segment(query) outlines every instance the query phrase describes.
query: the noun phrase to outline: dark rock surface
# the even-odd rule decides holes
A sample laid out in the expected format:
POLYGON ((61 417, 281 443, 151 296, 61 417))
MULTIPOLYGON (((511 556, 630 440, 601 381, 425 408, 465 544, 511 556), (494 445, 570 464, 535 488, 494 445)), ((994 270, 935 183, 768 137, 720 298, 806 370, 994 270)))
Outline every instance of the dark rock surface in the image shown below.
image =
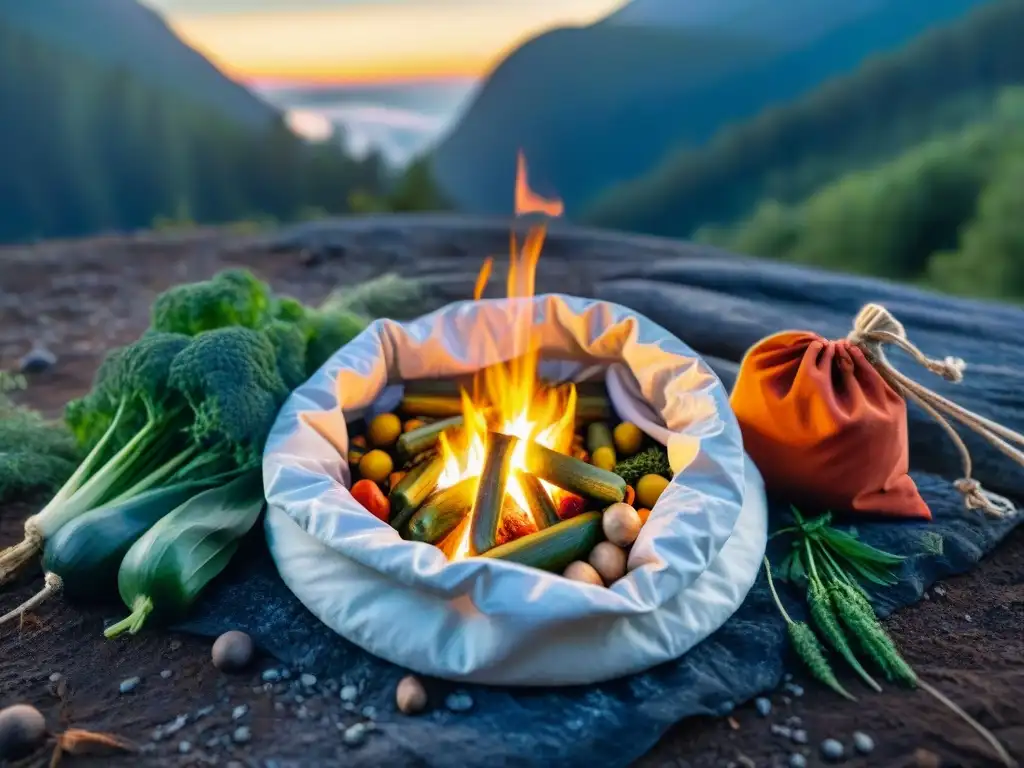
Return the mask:
MULTIPOLYGON (((767 766, 796 750, 788 740, 772 745, 766 719, 746 720, 741 703, 778 685, 785 667, 800 670, 784 653, 783 628, 760 581, 741 609, 721 630, 681 660, 611 684, 559 691, 482 689, 427 681, 433 707, 420 718, 403 718, 394 710, 394 687, 405 671, 382 663, 325 630, 283 587, 257 538, 200 605, 189 626, 210 640, 168 639, 157 628, 119 644, 102 640, 102 623, 122 612, 119 605, 88 607, 51 600, 21 627, 0 633, 0 705, 28 700, 48 713, 48 721, 142 737, 206 702, 219 701, 220 728, 229 735, 240 725, 224 714, 244 702, 253 712, 252 742, 222 748, 245 765, 609 765, 625 765, 645 754, 676 721, 696 715, 735 717, 685 726, 662 740, 641 765, 726 766, 742 751, 767 766), (346 748, 335 728, 328 734, 305 712, 308 701, 286 706, 268 697, 258 669, 238 682, 212 669, 209 641, 226 629, 241 629, 294 670, 358 689, 358 706, 376 708, 377 730, 357 748, 346 748), (56 671, 66 675, 75 696, 51 697, 44 682, 56 671), (462 689, 473 699, 473 709, 458 714, 443 707, 445 697, 462 689), (127 696, 118 694, 118 681, 139 675, 143 682, 127 696)), ((152 297, 175 281, 202 279, 229 265, 246 265, 283 291, 314 302, 334 288, 391 270, 424 277, 432 307, 470 296, 482 258, 508 256, 510 220, 406 215, 316 223, 268 237, 238 238, 212 230, 177 236, 144 235, 0 249, 0 368, 12 368, 34 339, 45 338, 61 364, 31 383, 25 399, 52 414, 86 389, 104 351, 135 336, 145 327, 152 297)), ((605 298, 642 312, 697 349, 728 385, 745 348, 767 333, 795 326, 843 337, 862 303, 879 300, 906 324, 911 339, 931 356, 959 355, 969 363, 964 384, 948 386, 899 355, 892 358, 907 374, 1012 429, 1024 429, 1024 357, 1019 338, 1024 322, 1022 310, 941 297, 886 283, 820 273, 737 257, 684 243, 581 229, 554 223, 540 262, 538 289, 605 298)), ((915 609, 900 612, 892 626, 919 671, 924 668, 986 725, 997 731, 1018 758, 1024 757, 1018 692, 1022 684, 1020 534, 968 580, 915 609)), ((900 585, 878 601, 883 613, 914 603, 930 583, 970 569, 1005 536, 1012 522, 993 523, 965 510, 949 483, 960 473, 955 452, 940 429, 918 410, 910 410, 913 472, 936 516, 935 524, 861 523, 858 528, 867 541, 910 555, 900 585), (927 533, 942 537, 942 554, 919 555, 927 533)), ((877 737, 872 765, 896 765, 922 744, 962 765, 988 766, 989 751, 958 722, 895 691, 848 705, 803 679, 805 697, 781 690, 771 698, 779 719, 798 710, 813 745, 828 736, 848 741, 857 727, 877 737)), ((197 765, 210 719, 197 717, 179 733, 124 765, 197 765), (191 753, 178 755, 178 741, 188 739, 191 753)), ((1024 500, 1022 472, 996 450, 970 438, 978 477, 993 490, 1024 500)), ((0 547, 19 540, 27 503, 0 515, 0 547)), ((17 605, 40 587, 37 577, 0 596, 0 613, 17 605)), ((319 701, 333 720, 344 716, 345 701, 336 693, 319 701)), ((488 296, 504 291, 500 264, 488 296)), ((799 614, 798 594, 785 590, 787 605, 799 614)))
MULTIPOLYGON (((541 259, 557 263, 557 274, 542 273, 537 290, 578 293, 624 304, 646 315, 709 357, 709 362, 729 386, 744 351, 765 334, 789 328, 809 329, 834 338, 845 336, 859 307, 872 300, 883 303, 906 324, 910 338, 933 356, 957 355, 973 363, 963 384, 948 386, 903 358, 897 361, 909 375, 1012 429, 1024 429, 1024 352, 1015 342, 1024 326, 1024 311, 933 296, 902 287, 704 252, 673 259, 662 242, 645 254, 644 243, 615 236, 556 230, 541 259)), ((433 766, 510 764, 544 766, 627 765, 647 751, 676 720, 697 715, 720 715, 781 681, 785 651, 785 626, 775 611, 762 576, 741 609, 721 630, 680 660, 617 682, 569 690, 520 691, 473 688, 474 710, 456 716, 443 711, 394 727, 381 722, 384 737, 360 753, 359 765, 398 760, 433 766)), ((932 524, 879 522, 858 526, 864 541, 908 557, 898 586, 877 597, 880 614, 917 601, 933 581, 969 569, 1004 537, 1017 521, 994 521, 964 510, 961 497, 949 484, 960 472, 955 452, 938 426, 917 410, 912 415, 914 477, 936 518, 932 524), (922 555, 924 544, 923 536, 941 536, 941 554, 922 555)), ((243 628, 275 655, 293 665, 319 673, 355 675, 371 701, 385 703, 404 671, 373 658, 330 632, 298 604, 264 561, 255 558, 212 593, 185 628, 211 635, 231 627, 243 628)), ((994 490, 1024 498, 1022 472, 997 451, 975 440, 977 476, 994 490)), ((413 258, 441 303, 468 295, 474 262, 457 270, 413 258)), ((324 229, 291 235, 290 247, 306 247, 308 240, 337 247, 353 233, 324 229)), ((464 230, 479 251, 487 247, 490 227, 464 230)), ((777 524, 787 508, 784 498, 773 501, 773 521, 777 524)), ((391 247, 405 256, 400 228, 391 247)), ((793 615, 801 615, 799 603, 791 604, 793 615)))

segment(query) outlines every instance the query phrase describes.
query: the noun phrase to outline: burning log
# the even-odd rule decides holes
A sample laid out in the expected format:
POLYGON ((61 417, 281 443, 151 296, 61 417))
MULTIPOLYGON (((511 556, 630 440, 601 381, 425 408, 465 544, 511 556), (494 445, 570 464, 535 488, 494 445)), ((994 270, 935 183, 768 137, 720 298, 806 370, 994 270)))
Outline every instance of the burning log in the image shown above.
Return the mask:
POLYGON ((390 498, 391 514, 390 523, 396 530, 402 530, 436 487, 444 469, 444 458, 438 455, 429 461, 420 464, 411 469, 391 490, 390 498))
POLYGON ((626 493, 626 482, 619 476, 610 471, 593 466, 573 457, 552 450, 538 443, 530 441, 527 445, 525 461, 527 472, 557 487, 579 496, 583 496, 607 504, 624 501, 626 493))
POLYGON ((539 528, 530 513, 522 507, 510 493, 506 493, 502 506, 501 521, 497 537, 497 547, 537 532, 539 528))
POLYGON ((396 449, 401 461, 410 461, 418 455, 434 447, 438 442, 442 433, 450 429, 454 430, 459 428, 464 424, 462 415, 431 423, 402 434, 397 440, 396 449))
POLYGON ((553 500, 539 479, 532 475, 524 473, 519 473, 518 477, 523 493, 529 506, 529 511, 539 531, 558 523, 560 519, 553 500))
POLYGON ((494 432, 489 432, 487 438, 486 458, 481 472, 470 530, 470 545, 472 554, 481 554, 495 547, 497 543, 503 505, 506 493, 513 455, 518 439, 512 436, 494 432))
POLYGON ((432 543, 439 542, 456 529, 472 510, 477 492, 478 478, 468 477, 455 485, 437 492, 428 498, 424 504, 410 519, 406 537, 411 540, 432 543))

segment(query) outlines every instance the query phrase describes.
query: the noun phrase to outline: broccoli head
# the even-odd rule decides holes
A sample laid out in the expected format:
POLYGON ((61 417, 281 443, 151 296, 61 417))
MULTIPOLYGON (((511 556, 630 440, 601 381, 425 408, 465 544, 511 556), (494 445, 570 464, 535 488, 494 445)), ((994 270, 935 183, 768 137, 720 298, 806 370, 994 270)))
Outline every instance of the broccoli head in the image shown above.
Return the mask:
POLYGON ((305 322, 307 315, 307 311, 304 305, 295 298, 284 296, 274 298, 272 305, 272 310, 271 315, 274 320, 280 320, 291 323, 300 324, 305 322))
POLYGON ((153 330, 193 336, 204 331, 233 326, 248 328, 261 328, 271 317, 271 296, 269 287, 245 269, 228 269, 209 280, 175 286, 157 297, 152 308, 151 325, 153 330))
POLYGON ((121 357, 122 398, 139 397, 144 405, 150 418, 155 418, 173 407, 181 397, 168 383, 171 367, 174 360, 191 342, 191 338, 182 334, 157 332, 147 334, 123 349, 121 357))
POLYGON ((211 450, 222 450, 242 467, 259 461, 264 443, 280 407, 290 391, 279 373, 275 347, 265 333, 241 327, 230 327, 199 334, 173 361, 170 372, 170 384, 182 393, 194 412, 193 438, 211 450))
POLYGON ((286 386, 290 389, 296 388, 306 380, 306 357, 308 341, 304 327, 296 324, 279 320, 275 320, 266 326, 263 330, 274 347, 278 370, 286 386))
POLYGON ((367 323, 363 318, 349 311, 334 309, 322 309, 311 312, 308 320, 311 331, 309 342, 306 351, 306 371, 309 376, 318 370, 335 352, 348 343, 366 328, 367 323))

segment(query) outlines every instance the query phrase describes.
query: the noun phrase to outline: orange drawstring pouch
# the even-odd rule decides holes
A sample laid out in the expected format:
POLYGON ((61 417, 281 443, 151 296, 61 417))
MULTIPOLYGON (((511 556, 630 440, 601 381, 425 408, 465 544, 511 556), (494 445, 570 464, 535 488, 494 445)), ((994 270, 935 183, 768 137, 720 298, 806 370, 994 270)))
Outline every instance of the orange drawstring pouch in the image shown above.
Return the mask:
POLYGON ((960 450, 964 476, 954 484, 964 496, 967 507, 999 515, 1013 513, 1014 507, 1007 499, 987 492, 973 479, 970 453, 948 419, 953 419, 979 433, 1003 453, 1024 466, 1024 453, 1016 446, 1024 446, 1022 436, 956 405, 898 372, 885 357, 883 346, 896 345, 933 373, 953 382, 961 381, 965 364, 959 359, 932 360, 908 341, 904 328, 883 306, 869 304, 861 310, 847 339, 831 341, 809 332, 785 331, 767 337, 750 349, 743 359, 730 400, 742 430, 745 448, 765 478, 766 488, 795 502, 824 508, 905 518, 930 519, 932 514, 909 475, 909 455, 906 399, 912 400, 938 421, 960 450))

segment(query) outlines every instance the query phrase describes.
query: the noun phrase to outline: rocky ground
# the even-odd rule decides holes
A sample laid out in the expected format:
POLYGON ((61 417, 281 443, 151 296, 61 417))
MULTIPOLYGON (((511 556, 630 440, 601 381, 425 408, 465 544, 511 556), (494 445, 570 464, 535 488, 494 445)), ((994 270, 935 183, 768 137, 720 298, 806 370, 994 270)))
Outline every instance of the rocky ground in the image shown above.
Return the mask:
MULTIPOLYGON (((209 640, 152 630, 125 642, 103 641, 101 629, 118 607, 74 608, 55 600, 30 614, 21 625, 0 628, 0 707, 27 701, 42 710, 53 733, 72 727, 109 732, 132 741, 141 753, 116 760, 108 756, 73 759, 77 765, 286 766, 345 764, 347 754, 373 735, 374 709, 393 704, 367 701, 343 679, 317 680, 260 657, 247 672, 229 676, 212 667, 209 640), (313 745, 333 759, 303 760, 313 745)), ((306 230, 295 241, 232 237, 216 232, 97 239, 0 250, 0 369, 12 369, 33 349, 42 362, 50 352, 56 360, 48 370, 32 374, 24 400, 51 414, 86 388, 105 349, 134 337, 145 326, 151 297, 174 282, 204 278, 229 265, 246 265, 280 289, 310 301, 324 297, 332 288, 390 270, 426 276, 437 302, 469 295, 478 261, 507 249, 507 223, 394 219, 372 220, 338 230, 306 230)), ((858 704, 845 702, 798 676, 784 688, 721 719, 684 721, 636 765, 693 767, 819 765, 822 741, 833 738, 845 745, 849 766, 996 766, 986 745, 957 719, 921 693, 889 692, 858 704)), ((977 571, 933 588, 923 603, 899 613, 888 626, 917 670, 992 730, 1018 760, 1024 761, 1024 712, 1019 703, 1024 686, 1024 531, 1018 530, 977 571)), ((685 257, 686 245, 556 230, 541 261, 541 288, 584 293, 595 280, 630 274, 630 260, 685 257)), ((0 547, 16 541, 30 504, 0 509, 0 547)), ((24 600, 41 586, 36 574, 0 596, 0 614, 24 600)), ((25 765, 48 764, 50 750, 27 759, 25 765)), ((467 702, 439 701, 433 705, 454 708, 467 702)))

